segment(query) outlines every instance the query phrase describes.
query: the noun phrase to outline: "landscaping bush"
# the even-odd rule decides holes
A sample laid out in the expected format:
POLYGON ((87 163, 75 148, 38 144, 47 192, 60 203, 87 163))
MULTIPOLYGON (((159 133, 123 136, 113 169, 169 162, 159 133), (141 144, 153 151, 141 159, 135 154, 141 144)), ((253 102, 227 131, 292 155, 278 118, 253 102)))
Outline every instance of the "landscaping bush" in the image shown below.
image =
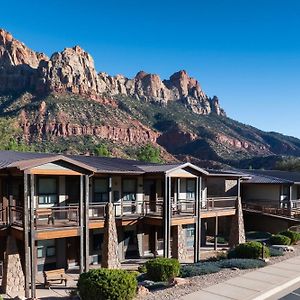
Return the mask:
POLYGON ((271 233, 267 232, 259 231, 251 231, 246 233, 246 239, 249 240, 266 240, 270 238, 272 236, 271 233))
POLYGON ((185 265, 181 267, 180 274, 180 276, 184 278, 187 277, 191 277, 204 275, 214 273, 216 273, 220 271, 220 267, 218 266, 217 262, 204 262, 202 263, 198 263, 189 265, 185 265))
MULTIPOLYGON (((262 257, 262 249, 263 245, 259 242, 252 241, 252 242, 243 243, 236 246, 234 250, 230 253, 229 258, 242 258, 257 259, 262 257)), ((264 258, 269 257, 270 253, 269 248, 264 246, 264 258)))
POLYGON ((228 258, 228 256, 227 252, 220 252, 219 254, 218 252, 216 256, 213 256, 207 259, 206 261, 209 262, 213 262, 223 260, 228 258))
POLYGON ((291 244, 296 244, 300 239, 300 233, 299 233, 295 231, 294 231, 286 230, 288 231, 281 232, 280 235, 283 235, 291 239, 291 244))
POLYGON ((144 264, 143 264, 138 267, 138 271, 141 273, 146 273, 147 271, 146 265, 144 264))
POLYGON ((217 263, 220 268, 232 268, 245 269, 249 269, 260 268, 266 266, 266 264, 264 261, 256 259, 245 259, 238 258, 234 259, 229 259, 220 261, 217 263))
POLYGON ((270 256, 273 257, 283 256, 284 254, 283 250, 272 248, 274 247, 271 247, 269 248, 270 252, 270 256))
POLYGON ((81 274, 77 285, 79 292, 80 298, 83 300, 130 300, 134 298, 136 294, 137 287, 137 283, 136 274, 124 270, 106 269, 102 268, 100 269, 90 270, 89 272, 81 274))
POLYGON ((180 265, 177 259, 159 258, 157 258, 147 261, 145 265, 147 272, 147 278, 154 281, 167 281, 179 275, 180 267, 180 265))
POLYGON ((291 243, 291 239, 288 237, 284 235, 278 234, 277 235, 273 235, 268 241, 269 244, 274 245, 290 245, 291 243))

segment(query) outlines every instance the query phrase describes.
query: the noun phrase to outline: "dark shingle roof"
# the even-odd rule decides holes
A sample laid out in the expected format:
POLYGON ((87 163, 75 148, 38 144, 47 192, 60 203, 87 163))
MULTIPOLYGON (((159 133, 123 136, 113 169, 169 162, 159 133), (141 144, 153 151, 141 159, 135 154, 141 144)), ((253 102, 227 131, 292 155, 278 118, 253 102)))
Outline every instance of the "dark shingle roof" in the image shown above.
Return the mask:
POLYGON ((264 184, 262 183, 273 184, 293 184, 299 182, 300 182, 300 173, 298 172, 292 172, 273 170, 243 170, 243 172, 248 174, 252 178, 244 182, 247 183, 259 183, 264 184))

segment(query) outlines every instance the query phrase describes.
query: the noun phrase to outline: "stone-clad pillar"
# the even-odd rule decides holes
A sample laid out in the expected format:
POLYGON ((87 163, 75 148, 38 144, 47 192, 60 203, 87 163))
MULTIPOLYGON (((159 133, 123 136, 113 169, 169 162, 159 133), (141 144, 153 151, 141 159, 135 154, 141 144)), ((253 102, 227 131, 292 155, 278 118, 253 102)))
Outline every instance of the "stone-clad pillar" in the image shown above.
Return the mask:
POLYGON ((187 249, 185 232, 182 226, 183 225, 175 225, 177 226, 172 226, 173 235, 172 248, 172 256, 173 258, 177 258, 179 261, 183 261, 187 259, 188 257, 188 253, 187 249))
POLYGON ((233 216, 232 221, 230 232, 229 241, 229 245, 230 247, 234 247, 236 245, 243 243, 245 243, 246 240, 245 235, 244 223, 242 205, 241 201, 241 197, 238 197, 237 201, 236 202, 236 214, 233 216))
POLYGON ((2 287, 5 293, 9 295, 16 295, 21 292, 24 293, 25 287, 25 279, 22 267, 20 255, 17 247, 16 240, 12 236, 8 236, 7 239, 6 251, 4 257, 4 266, 2 283, 2 287))
POLYGON ((114 269, 120 268, 120 261, 118 251, 118 240, 117 229, 115 219, 114 206, 112 203, 108 203, 106 207, 106 216, 104 230, 104 238, 102 252, 102 259, 101 266, 105 268, 114 269))

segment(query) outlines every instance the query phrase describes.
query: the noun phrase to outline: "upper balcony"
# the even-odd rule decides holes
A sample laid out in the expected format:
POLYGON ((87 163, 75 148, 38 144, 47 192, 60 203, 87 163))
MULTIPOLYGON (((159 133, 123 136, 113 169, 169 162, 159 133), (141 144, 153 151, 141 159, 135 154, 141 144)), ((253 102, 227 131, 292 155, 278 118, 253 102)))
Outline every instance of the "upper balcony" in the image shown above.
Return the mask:
POLYGON ((281 202, 274 200, 266 200, 260 199, 262 200, 248 200, 247 202, 243 202, 243 209, 248 210, 264 213, 281 216, 300 218, 300 199, 292 200, 286 200, 281 202))
MULTIPOLYGON (((44 230, 64 228, 70 227, 75 228, 80 226, 80 206, 75 204, 64 206, 54 206, 34 209, 34 226, 36 230, 44 230)), ((127 220, 138 219, 144 217, 156 218, 163 219, 164 213, 164 198, 157 198, 156 202, 146 201, 148 200, 130 202, 132 201, 114 202, 116 220, 127 220)), ((201 213, 226 211, 235 208, 237 197, 214 197, 205 199, 200 202, 200 209, 201 213)), ((195 218, 195 200, 177 199, 171 198, 171 218, 175 219, 186 218, 195 218)), ((12 206, 9 208, 3 209, 0 213, 1 224, 4 225, 10 224, 14 226, 23 227, 23 208, 19 206, 12 206)), ((90 202, 88 216, 91 223, 104 222, 106 215, 106 202, 95 203, 90 202)))

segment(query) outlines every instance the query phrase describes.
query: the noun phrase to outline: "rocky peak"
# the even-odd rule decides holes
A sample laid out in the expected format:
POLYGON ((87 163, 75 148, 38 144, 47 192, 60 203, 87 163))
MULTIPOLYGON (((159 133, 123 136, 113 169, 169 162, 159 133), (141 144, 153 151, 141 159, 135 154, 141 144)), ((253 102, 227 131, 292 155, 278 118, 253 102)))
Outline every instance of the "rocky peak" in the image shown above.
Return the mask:
POLYGON ((48 62, 41 63, 39 67, 39 77, 44 80, 46 90, 58 92, 69 92, 77 94, 86 95, 92 98, 96 98, 99 92, 98 87, 98 76, 95 70, 93 58, 79 46, 76 46, 72 48, 66 48, 61 52, 57 52, 53 54, 48 62))
POLYGON ((35 52, 19 41, 13 38, 13 36, 8 32, 0 28, 0 65, 8 67, 10 66, 27 65, 33 68, 37 68, 41 59, 48 59, 45 54, 35 52))
POLYGON ((203 91, 197 80, 189 76, 185 70, 174 73, 168 80, 163 80, 156 74, 152 74, 141 71, 132 79, 127 78, 122 75, 110 76, 103 72, 97 74, 92 56, 79 46, 71 48, 66 48, 61 52, 57 52, 52 55, 50 59, 43 54, 33 51, 19 41, 13 38, 11 34, 4 30, 0 30, 0 92, 15 91, 29 91, 37 93, 47 93, 51 92, 62 93, 68 92, 85 96, 97 100, 107 97, 112 97, 116 95, 126 95, 141 100, 155 102, 165 105, 172 101, 179 101, 189 109, 198 114, 209 114, 213 112, 219 115, 226 113, 220 108, 218 99, 210 99, 203 91))

